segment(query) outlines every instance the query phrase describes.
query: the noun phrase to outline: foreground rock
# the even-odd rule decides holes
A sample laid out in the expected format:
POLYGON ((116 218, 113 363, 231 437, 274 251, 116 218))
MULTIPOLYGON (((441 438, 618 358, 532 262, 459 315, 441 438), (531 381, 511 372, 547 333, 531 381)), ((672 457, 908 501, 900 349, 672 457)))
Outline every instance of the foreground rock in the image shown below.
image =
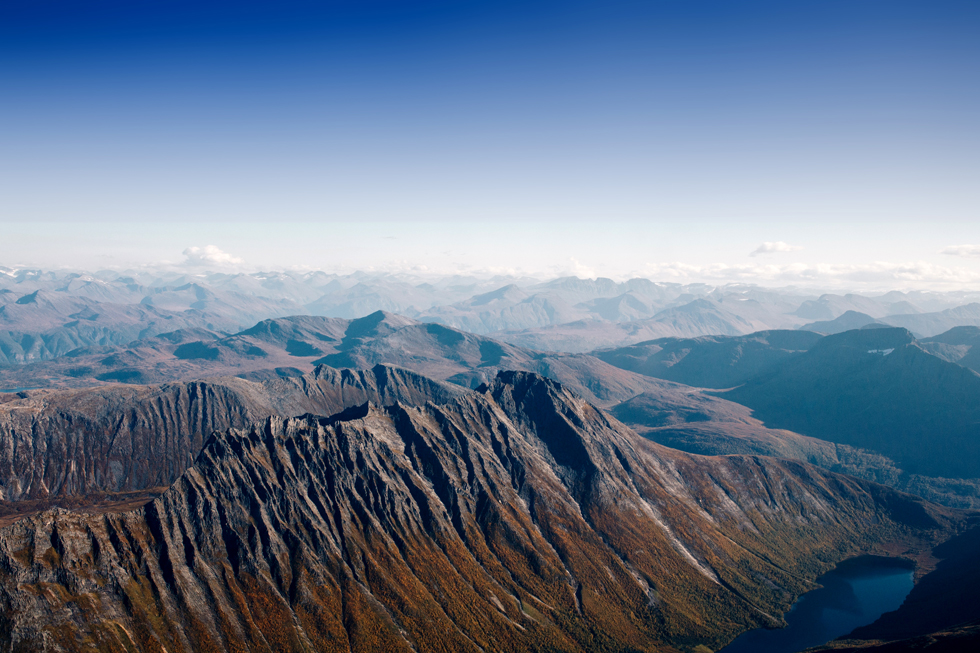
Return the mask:
POLYGON ((755 457, 702 458, 668 450, 643 439, 557 384, 528 373, 501 373, 493 383, 442 405, 376 407, 368 404, 332 417, 270 418, 260 426, 214 434, 196 461, 167 492, 139 511, 91 516, 54 509, 0 530, 0 640, 16 650, 317 651, 691 651, 718 648, 742 629, 780 623, 779 615, 827 568, 853 553, 915 552, 946 536, 960 517, 904 494, 802 464, 755 457))
MULTIPOLYGON (((235 378, 151 386, 116 386, 70 391, 32 393, 0 405, 0 508, 0 516, 35 510, 51 502, 106 493, 106 500, 131 501, 127 493, 165 490, 191 465, 212 431, 243 427, 272 415, 331 414, 371 401, 377 404, 445 402, 467 391, 457 386, 441 383, 398 368, 380 365, 368 370, 338 370, 322 366, 305 376, 256 382, 235 378)), ((89 501, 69 501, 64 505, 80 505, 89 501)))

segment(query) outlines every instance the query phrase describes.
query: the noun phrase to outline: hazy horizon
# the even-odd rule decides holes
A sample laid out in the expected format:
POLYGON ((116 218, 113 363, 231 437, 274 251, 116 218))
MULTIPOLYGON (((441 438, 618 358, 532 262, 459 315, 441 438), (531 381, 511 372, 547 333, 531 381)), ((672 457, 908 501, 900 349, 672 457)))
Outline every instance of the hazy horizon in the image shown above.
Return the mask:
POLYGON ((307 269, 532 275, 641 276, 664 281, 949 289, 968 288, 980 281, 980 87, 975 83, 980 57, 980 7, 971 2, 829 2, 816 4, 692 2, 408 2, 167 3, 166 8, 107 0, 81 8, 69 4, 17 2, 0 7, 0 122, 1 265, 95 269, 179 265, 210 256, 219 269, 307 269))

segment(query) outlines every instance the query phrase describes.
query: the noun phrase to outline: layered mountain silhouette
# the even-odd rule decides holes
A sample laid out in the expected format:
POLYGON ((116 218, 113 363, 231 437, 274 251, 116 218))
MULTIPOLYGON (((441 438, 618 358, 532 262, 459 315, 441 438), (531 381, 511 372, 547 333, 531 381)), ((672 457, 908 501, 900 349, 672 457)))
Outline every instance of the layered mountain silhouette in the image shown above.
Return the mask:
POLYGON ((377 407, 370 403, 327 417, 278 418, 213 434, 196 460, 164 494, 138 511, 97 515, 51 510, 0 530, 0 637, 16 650, 319 651, 387 650, 424 651, 690 651, 718 648, 744 628, 779 624, 779 616, 818 574, 849 555, 894 549, 917 551, 956 527, 962 517, 889 489, 798 463, 751 457, 702 458, 673 451, 644 440, 556 383, 528 373, 504 372, 486 386, 440 405, 377 407))
POLYGON ((667 307, 655 312, 650 318, 615 321, 588 319, 534 329, 496 334, 498 338, 519 345, 541 350, 581 352, 667 337, 685 338, 706 335, 739 335, 774 327, 778 328, 795 327, 803 324, 803 320, 784 312, 785 306, 779 307, 751 298, 720 294, 716 296, 698 298, 680 305, 667 307))
POLYGON ((660 389, 664 383, 614 367, 590 355, 535 352, 481 336, 380 311, 356 320, 303 316, 267 320, 234 335, 221 337, 196 331, 179 331, 158 336, 128 347, 82 348, 56 360, 0 370, 0 387, 78 387, 115 383, 148 384, 237 374, 250 378, 300 375, 319 364, 366 369, 380 363, 396 365, 441 380, 449 380, 470 388, 492 379, 500 368, 534 371, 569 385, 583 396, 602 405, 612 405, 643 392, 660 389))
POLYGON ((799 328, 827 334, 834 334, 853 329, 871 327, 877 325, 895 326, 905 328, 919 337, 934 338, 938 337, 951 329, 980 326, 980 304, 973 303, 932 313, 892 314, 876 318, 862 312, 848 311, 832 320, 812 322, 799 328))
POLYGON ((177 330, 190 328, 209 329, 221 328, 225 323, 199 310, 175 312, 141 304, 119 304, 37 290, 22 296, 12 292, 0 293, 0 365, 9 365, 56 358, 80 347, 96 345, 125 345, 139 339, 177 330))
POLYGON ((905 315, 892 315, 882 321, 888 324, 905 328, 916 334, 926 337, 936 336, 956 327, 963 326, 980 326, 980 303, 976 302, 932 313, 905 315))
MULTIPOLYGON (((135 345, 142 339, 181 329, 206 329, 225 337, 262 320, 293 315, 312 315, 354 320, 381 310, 497 338, 519 346, 548 351, 584 352, 665 337, 695 337, 707 335, 741 335, 763 330, 794 329, 808 323, 834 321, 851 310, 929 338, 956 326, 980 325, 976 293, 889 292, 882 295, 815 295, 796 289, 766 289, 741 283, 717 286, 655 282, 640 278, 623 281, 569 277, 547 280, 501 276, 486 278, 455 276, 426 278, 358 272, 348 275, 291 272, 219 273, 202 271, 156 270, 77 272, 12 269, 0 266, 0 366, 52 359, 79 347, 135 345)), ((834 330, 854 325, 835 323, 834 330)))

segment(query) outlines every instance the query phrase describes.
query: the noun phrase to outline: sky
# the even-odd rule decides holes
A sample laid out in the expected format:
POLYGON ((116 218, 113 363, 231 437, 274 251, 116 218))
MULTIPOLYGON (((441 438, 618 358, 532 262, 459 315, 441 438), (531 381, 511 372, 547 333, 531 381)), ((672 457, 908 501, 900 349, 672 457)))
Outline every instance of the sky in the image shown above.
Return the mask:
POLYGON ((672 0, 528 2, 466 0, 215 2, 175 0, 6 0, 0 4, 0 266, 111 268, 162 265, 194 268, 363 270, 648 277, 663 280, 955 289, 980 283, 980 3, 931 0, 785 2, 672 0))

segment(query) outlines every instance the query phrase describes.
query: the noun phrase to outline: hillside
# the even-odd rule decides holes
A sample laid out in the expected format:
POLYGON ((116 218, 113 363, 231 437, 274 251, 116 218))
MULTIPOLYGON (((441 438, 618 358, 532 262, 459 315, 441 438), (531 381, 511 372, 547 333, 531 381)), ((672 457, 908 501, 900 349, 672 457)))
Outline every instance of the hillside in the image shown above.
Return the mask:
POLYGON ((851 331, 826 337, 805 353, 785 360, 779 365, 720 396, 753 408, 755 416, 771 427, 787 429, 818 438, 880 452, 894 460, 908 472, 941 477, 980 478, 980 374, 938 358, 923 350, 906 329, 883 328, 851 331))
POLYGON ((0 602, 5 610, 0 635, 20 651, 61 649, 203 651, 247 650, 534 651, 692 651, 718 648, 743 629, 773 624, 817 575, 848 555, 897 547, 913 552, 944 536, 960 517, 885 488, 796 463, 749 457, 703 458, 677 453, 645 441, 553 382, 525 373, 503 373, 491 384, 444 405, 361 407, 330 418, 270 419, 258 426, 215 433, 196 461, 167 492, 142 509, 119 514, 86 515, 53 510, 0 530, 0 602))
POLYGON ((972 326, 954 327, 948 331, 934 337, 920 340, 920 345, 927 351, 940 358, 980 372, 980 347, 975 346, 980 344, 980 327, 972 326))
POLYGON ((434 381, 405 370, 380 365, 365 371, 336 370, 321 366, 305 376, 254 382, 232 377, 157 386, 112 386, 79 390, 33 392, 23 398, 0 394, 0 517, 15 516, 53 505, 83 506, 90 502, 125 505, 162 491, 190 466, 213 431, 245 426, 273 415, 294 416, 306 413, 333 414, 370 400, 380 406, 400 402, 407 405, 446 401, 466 392, 462 388, 434 381))
POLYGON ((79 349, 59 359, 0 370, 0 388, 81 387, 118 383, 153 384, 232 375, 258 379, 262 378, 299 376, 320 365, 367 369, 379 364, 396 365, 439 380, 448 380, 471 389, 492 378, 502 368, 537 372, 566 384, 583 396, 602 405, 612 405, 636 395, 665 387, 665 383, 617 368, 588 355, 536 352, 436 324, 420 323, 412 319, 379 311, 357 320, 304 316, 265 320, 245 330, 225 338, 199 331, 177 331, 123 347, 79 349))
POLYGON ((719 336, 705 336, 697 338, 663 338, 616 349, 595 351, 594 356, 617 367, 650 376, 698 387, 715 388, 732 388, 757 375, 778 362, 807 350, 820 340, 820 335, 804 331, 761 331, 744 336, 727 337, 719 336))

